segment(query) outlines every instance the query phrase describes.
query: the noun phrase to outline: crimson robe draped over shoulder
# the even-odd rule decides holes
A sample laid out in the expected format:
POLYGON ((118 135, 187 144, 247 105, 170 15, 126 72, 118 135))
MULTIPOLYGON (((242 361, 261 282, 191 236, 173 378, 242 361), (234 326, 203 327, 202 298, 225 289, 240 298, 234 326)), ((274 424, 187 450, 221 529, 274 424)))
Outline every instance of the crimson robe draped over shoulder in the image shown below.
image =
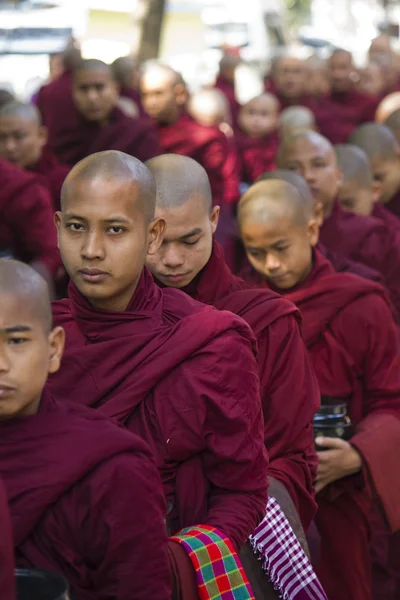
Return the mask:
POLYGON ((38 163, 28 170, 38 174, 38 179, 49 191, 52 197, 53 201, 54 210, 60 210, 60 203, 61 189, 65 179, 70 170, 69 166, 61 164, 51 152, 47 149, 45 149, 38 163))
POLYGON ((229 104, 232 122, 232 126, 234 130, 237 128, 238 117, 240 109, 240 105, 236 98, 235 90, 235 86, 233 82, 227 80, 223 76, 219 75, 216 80, 214 87, 220 90, 225 96, 229 104))
POLYGON ((42 117, 43 123, 48 129, 48 145, 53 150, 60 134, 62 134, 66 126, 65 118, 74 112, 75 108, 72 96, 73 80, 73 75, 71 70, 67 69, 62 75, 55 80, 41 87, 38 94, 37 105, 40 111, 42 117))
POLYGON ((392 212, 393 213, 398 217, 400 217, 400 188, 393 196, 388 203, 385 204, 385 208, 392 212))
POLYGON ((57 245, 56 230, 53 221, 53 210, 51 197, 47 189, 41 185, 36 176, 23 170, 12 164, 0 159, 0 179, 1 183, 0 192, 0 256, 10 256, 27 263, 39 262, 47 267, 49 273, 55 276, 61 265, 61 261, 57 245))
POLYGON ((49 387, 59 398, 85 404, 120 422, 146 440, 154 452, 169 503, 171 527, 175 533, 180 527, 201 523, 213 525, 228 535, 238 549, 264 516, 267 497, 267 462, 263 439, 263 424, 257 367, 253 354, 254 338, 247 324, 238 317, 198 303, 177 290, 160 290, 145 268, 126 312, 111 312, 94 309, 71 283, 69 290, 69 299, 54 303, 54 321, 66 330, 66 349, 61 370, 50 379, 49 387))
POLYGON ((0 480, 0 563, 0 584, 1 596, 3 600, 16 600, 16 595, 14 569, 14 557, 12 537, 12 529, 10 516, 7 497, 3 482, 0 480))
POLYGON ((268 474, 283 483, 291 495, 301 518, 303 526, 307 529, 315 513, 313 482, 316 472, 316 459, 312 426, 313 417, 320 404, 319 389, 302 340, 299 327, 300 314, 292 304, 271 291, 254 289, 242 280, 232 274, 225 262, 222 248, 214 241, 212 256, 200 274, 183 291, 201 302, 212 305, 221 310, 228 310, 242 317, 251 327, 257 338, 258 346, 258 361, 261 389, 261 398, 264 415, 264 440, 270 459, 268 474))
POLYGON ((394 306, 398 314, 400 314, 400 242, 398 236, 392 231, 381 220, 371 217, 357 215, 343 210, 338 201, 335 201, 331 215, 325 219, 320 230, 320 241, 328 250, 349 258, 357 262, 363 263, 382 274, 385 286, 389 292, 394 306))
POLYGON ((199 162, 207 172, 212 190, 214 204, 225 204, 229 206, 235 206, 239 199, 239 188, 241 167, 236 148, 217 127, 210 127, 202 126, 184 112, 175 123, 167 125, 158 125, 158 130, 161 146, 166 153, 173 153, 187 156, 199 162))
POLYGON ((400 495, 400 481, 397 460, 400 450, 400 361, 398 354, 396 329, 390 311, 390 304, 383 287, 352 275, 335 273, 329 262, 316 250, 313 271, 303 284, 284 294, 301 309, 303 317, 303 334, 323 395, 346 401, 355 430, 351 442, 363 457, 363 472, 335 482, 317 496, 319 507, 316 520, 321 536, 321 563, 318 570, 328 596, 333 598, 346 597, 363 600, 371 597, 370 582, 370 562, 368 538, 370 497, 384 514, 393 532, 400 528, 400 514, 398 502, 400 495))
POLYGON ((393 231, 396 235, 400 235, 400 219, 397 215, 392 212, 383 204, 379 202, 375 202, 373 208, 372 216, 383 221, 390 231, 393 231))
POLYGON ((259 139, 251 138, 239 130, 236 137, 238 149, 242 164, 243 173, 242 178, 244 182, 251 184, 264 173, 276 169, 276 156, 279 145, 279 137, 276 131, 263 138, 259 139))
POLYGON ((166 505, 159 476, 149 449, 143 440, 129 433, 93 411, 70 404, 56 402, 45 392, 38 414, 0 422, 0 474, 5 483, 10 505, 17 565, 55 571, 63 575, 70 583, 72 592, 81 600, 105 600, 112 598, 126 600, 167 599, 171 591, 165 522, 166 505))

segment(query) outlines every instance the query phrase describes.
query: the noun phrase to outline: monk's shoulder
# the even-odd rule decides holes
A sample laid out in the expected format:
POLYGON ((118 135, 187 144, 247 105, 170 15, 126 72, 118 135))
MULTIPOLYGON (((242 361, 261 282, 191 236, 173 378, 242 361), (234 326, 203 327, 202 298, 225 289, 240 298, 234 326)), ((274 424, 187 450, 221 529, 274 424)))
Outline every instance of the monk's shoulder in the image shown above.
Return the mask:
MULTIPOLYGON (((388 328, 394 327, 392 312, 386 293, 380 285, 371 283, 371 288, 343 306, 332 322, 332 327, 339 325, 345 335, 352 337, 355 330, 359 334, 367 330, 378 332, 388 328)), ((356 275, 353 280, 359 279, 356 275)), ((353 276, 345 274, 345 277, 353 276)))

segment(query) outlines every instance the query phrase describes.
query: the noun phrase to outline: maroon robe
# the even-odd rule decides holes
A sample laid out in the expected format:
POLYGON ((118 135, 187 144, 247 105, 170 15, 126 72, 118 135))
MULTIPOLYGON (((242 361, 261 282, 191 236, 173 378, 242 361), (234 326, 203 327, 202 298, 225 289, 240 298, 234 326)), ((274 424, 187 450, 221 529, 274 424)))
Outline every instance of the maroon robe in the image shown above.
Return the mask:
POLYGON ((14 569, 14 558, 12 536, 12 529, 6 492, 2 481, 0 480, 0 563, 0 587, 2 600, 16 600, 16 595, 14 569))
POLYGON ((399 509, 400 481, 397 458, 400 451, 400 360, 398 355, 396 330, 390 311, 390 303, 382 287, 349 274, 338 274, 318 250, 314 254, 314 268, 305 282, 284 294, 299 307, 303 316, 303 333, 321 389, 321 394, 346 401, 355 431, 351 441, 363 457, 363 472, 332 483, 317 496, 319 506, 316 521, 321 537, 321 559, 317 571, 329 598, 350 598, 354 600, 369 600, 371 596, 371 569, 368 538, 370 499, 385 514, 388 525, 394 531, 400 528, 400 513, 399 509))
POLYGON ((50 379, 49 387, 59 398, 83 403, 122 423, 130 430, 146 439, 154 453, 162 478, 170 509, 169 515, 173 534, 181 527, 201 523, 212 525, 223 531, 239 549, 264 516, 267 497, 267 462, 263 439, 263 425, 257 367, 252 348, 255 341, 250 329, 245 322, 228 312, 220 312, 196 302, 178 290, 159 290, 149 272, 145 268, 126 312, 113 312, 94 309, 71 282, 68 299, 54 303, 54 322, 66 330, 66 349, 61 370, 50 379))
POLYGON ((72 96, 73 80, 73 75, 71 70, 66 70, 59 78, 41 87, 38 94, 37 105, 40 111, 42 117, 43 123, 47 128, 49 137, 48 142, 50 148, 53 149, 60 134, 62 134, 66 126, 65 120, 67 115, 73 113, 74 109, 74 104, 72 96))
POLYGON ((392 197, 389 202, 385 204, 386 208, 393 213, 398 217, 400 217, 400 188, 392 197))
POLYGON ((361 216, 344 210, 338 201, 335 201, 331 215, 325 219, 320 230, 320 240, 327 249, 349 258, 355 261, 363 263, 381 273, 384 279, 385 286, 389 292, 395 309, 400 315, 400 242, 398 237, 380 220, 373 217, 361 216))
POLYGON ((278 132, 274 132, 263 138, 259 139, 250 137, 239 131, 236 136, 237 145, 242 164, 242 178, 244 182, 251 184, 257 180, 263 173, 276 169, 276 156, 279 145, 279 139, 278 132))
POLYGON ((35 175, 26 172, 12 164, 0 159, 0 179, 1 183, 0 196, 0 256, 13 257, 27 263, 39 262, 47 267, 49 273, 55 276, 62 264, 57 246, 56 230, 53 221, 53 212, 52 201, 48 190, 39 183, 35 175))
POLYGON ((381 220, 387 225, 388 229, 392 231, 398 235, 400 232, 400 218, 392 212, 383 204, 377 201, 374 205, 372 215, 373 216, 381 220))
POLYGON ((282 483, 291 495, 302 521, 303 527, 307 529, 315 513, 313 482, 316 472, 316 459, 312 426, 313 417, 320 405, 319 389, 302 341, 299 327, 300 315, 294 306, 276 294, 267 290, 256 290, 232 274, 225 262, 222 248, 214 242, 212 257, 202 271, 183 291, 197 300, 214 306, 220 310, 228 310, 242 317, 251 327, 257 338, 258 346, 258 362, 264 418, 264 440, 270 459, 268 474, 282 483))
POLYGON ((90 122, 83 118, 75 108, 63 116, 64 129, 59 132, 53 144, 53 152, 62 163, 73 165, 91 154, 107 150, 118 150, 134 156, 143 162, 160 154, 161 150, 156 130, 148 119, 136 119, 126 115, 120 108, 115 108, 110 115, 108 124, 103 126, 97 122, 90 122))
POLYGON ((360 125, 364 123, 374 121, 377 107, 379 103, 379 99, 366 95, 356 89, 352 89, 347 92, 332 92, 326 97, 322 99, 318 102, 317 120, 321 133, 329 139, 332 144, 346 143, 351 133, 360 125))
POLYGON ((162 148, 167 153, 174 153, 187 156, 199 162, 207 172, 212 190, 214 204, 225 204, 229 206, 235 206, 239 199, 240 169, 238 156, 235 147, 229 142, 224 134, 216 127, 207 127, 199 124, 184 112, 175 123, 167 125, 158 125, 158 131, 162 148))
POLYGON ((235 131, 238 124, 238 117, 240 109, 240 105, 236 98, 235 89, 234 83, 228 80, 221 75, 218 75, 214 87, 220 90, 225 96, 229 104, 231 117, 232 121, 232 126, 235 131))
POLYGON ((38 179, 40 183, 47 187, 52 196, 54 209, 56 211, 60 210, 60 203, 61 189, 65 179, 70 170, 71 167, 61 164, 49 150, 45 149, 38 163, 32 167, 28 169, 38 175, 38 179))
POLYGON ((39 414, 0 422, 0 473, 7 489, 13 526, 16 561, 18 566, 31 567, 58 572, 70 582, 72 592, 81 600, 106 600, 110 598, 124 600, 167 599, 171 591, 165 522, 166 505, 159 476, 149 449, 139 437, 130 434, 94 412, 75 405, 55 402, 48 394, 44 394, 39 414))

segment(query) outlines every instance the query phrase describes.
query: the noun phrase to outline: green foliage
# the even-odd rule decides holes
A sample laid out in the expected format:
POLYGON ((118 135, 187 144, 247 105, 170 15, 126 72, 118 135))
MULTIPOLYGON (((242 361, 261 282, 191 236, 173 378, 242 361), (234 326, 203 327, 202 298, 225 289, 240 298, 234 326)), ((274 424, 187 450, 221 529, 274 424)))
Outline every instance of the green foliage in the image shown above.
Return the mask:
POLYGON ((303 21, 310 15, 312 0, 285 0, 286 6, 288 10, 291 20, 296 22, 303 21))

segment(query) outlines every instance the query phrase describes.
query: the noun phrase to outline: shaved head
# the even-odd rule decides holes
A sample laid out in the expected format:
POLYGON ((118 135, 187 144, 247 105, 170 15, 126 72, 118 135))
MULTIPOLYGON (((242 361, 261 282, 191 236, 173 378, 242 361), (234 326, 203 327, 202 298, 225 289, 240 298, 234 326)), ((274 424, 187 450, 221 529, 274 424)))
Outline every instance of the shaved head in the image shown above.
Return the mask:
POLYGON ((384 125, 376 123, 367 123, 357 128, 351 135, 349 139, 350 144, 360 147, 366 154, 370 160, 376 157, 383 159, 390 159, 396 157, 398 152, 398 147, 396 139, 394 135, 390 129, 384 125))
POLYGON ((400 131, 400 108, 396 110, 385 120, 384 125, 390 129, 393 133, 400 131))
POLYGON ((375 115, 375 119, 378 123, 382 123, 396 110, 400 108, 400 91, 397 91, 390 94, 385 97, 380 103, 378 107, 375 115))
POLYGON ((28 265, 15 260, 0 259, 0 294, 5 293, 13 296, 26 302, 29 307, 41 322, 46 333, 50 333, 52 326, 52 312, 48 286, 44 279, 32 268, 28 265))
POLYGON ((2 107, 0 107, 0 118, 5 117, 17 117, 25 121, 28 121, 33 123, 39 127, 42 125, 41 120, 41 116, 39 111, 36 106, 32 104, 14 101, 6 104, 2 107))
POLYGON ((283 181, 291 185, 297 189, 301 196, 304 203, 306 204, 310 204, 310 207, 313 207, 315 203, 309 188, 304 178, 298 174, 292 171, 285 169, 275 169, 277 170, 269 171, 263 174, 258 178, 257 182, 261 181, 265 181, 276 180, 283 181))
POLYGON ((156 61, 152 61, 145 64, 142 69, 142 79, 146 80, 155 78, 162 79, 166 82, 172 86, 182 83, 183 79, 181 74, 176 71, 171 67, 165 64, 156 61))
POLYGON ((64 182, 61 193, 61 207, 62 211, 66 210, 70 196, 73 196, 74 185, 78 182, 108 182, 125 183, 139 188, 139 192, 136 196, 138 207, 146 222, 150 223, 154 217, 156 194, 155 180, 147 167, 137 159, 122 152, 111 150, 93 154, 79 162, 71 171, 64 182))
POLYGON ((359 188, 370 189, 372 185, 372 175, 367 154, 358 146, 351 144, 341 144, 334 147, 339 165, 343 174, 343 183, 350 182, 356 184, 359 188))
POLYGON ((307 142, 314 147, 320 149, 321 151, 334 154, 333 147, 329 140, 317 132, 313 131, 299 131, 290 136, 284 138, 279 147, 277 158, 277 165, 281 168, 285 168, 286 164, 286 158, 292 147, 300 142, 307 142))
POLYGON ((188 109, 192 117, 202 125, 207 126, 219 126, 223 121, 230 122, 229 105, 225 95, 219 89, 204 89, 192 95, 189 100, 188 109))
POLYGON ((157 191, 157 199, 156 203, 157 207, 163 210, 169 210, 183 205, 191 199, 194 195, 204 203, 205 210, 210 214, 212 207, 212 193, 208 177, 204 168, 194 160, 185 156, 174 154, 165 154, 146 161, 146 165, 156 181, 157 191))
POLYGON ((269 93, 265 93, 253 98, 242 106, 239 115, 239 124, 242 130, 249 136, 255 138, 261 138, 268 135, 276 130, 277 126, 279 110, 279 103, 276 97, 269 93))
POLYGON ((281 129, 284 135, 290 134, 295 130, 313 130, 316 126, 315 117, 311 110, 304 106, 292 106, 285 109, 281 112, 279 121, 281 129))
POLYGON ((143 106, 148 115, 160 123, 167 124, 175 122, 179 117, 182 108, 185 104, 187 100, 187 90, 182 76, 169 66, 153 61, 143 65, 140 81, 140 89, 143 106))
POLYGON ((137 68, 137 61, 131 56, 124 56, 116 59, 111 65, 111 70, 116 81, 120 86, 132 87, 134 78, 137 68))
POLYGON ((110 66, 106 63, 100 60, 96 59, 88 59, 80 61, 74 71, 75 77, 81 73, 98 72, 104 73, 108 73, 112 76, 112 70, 110 66))

